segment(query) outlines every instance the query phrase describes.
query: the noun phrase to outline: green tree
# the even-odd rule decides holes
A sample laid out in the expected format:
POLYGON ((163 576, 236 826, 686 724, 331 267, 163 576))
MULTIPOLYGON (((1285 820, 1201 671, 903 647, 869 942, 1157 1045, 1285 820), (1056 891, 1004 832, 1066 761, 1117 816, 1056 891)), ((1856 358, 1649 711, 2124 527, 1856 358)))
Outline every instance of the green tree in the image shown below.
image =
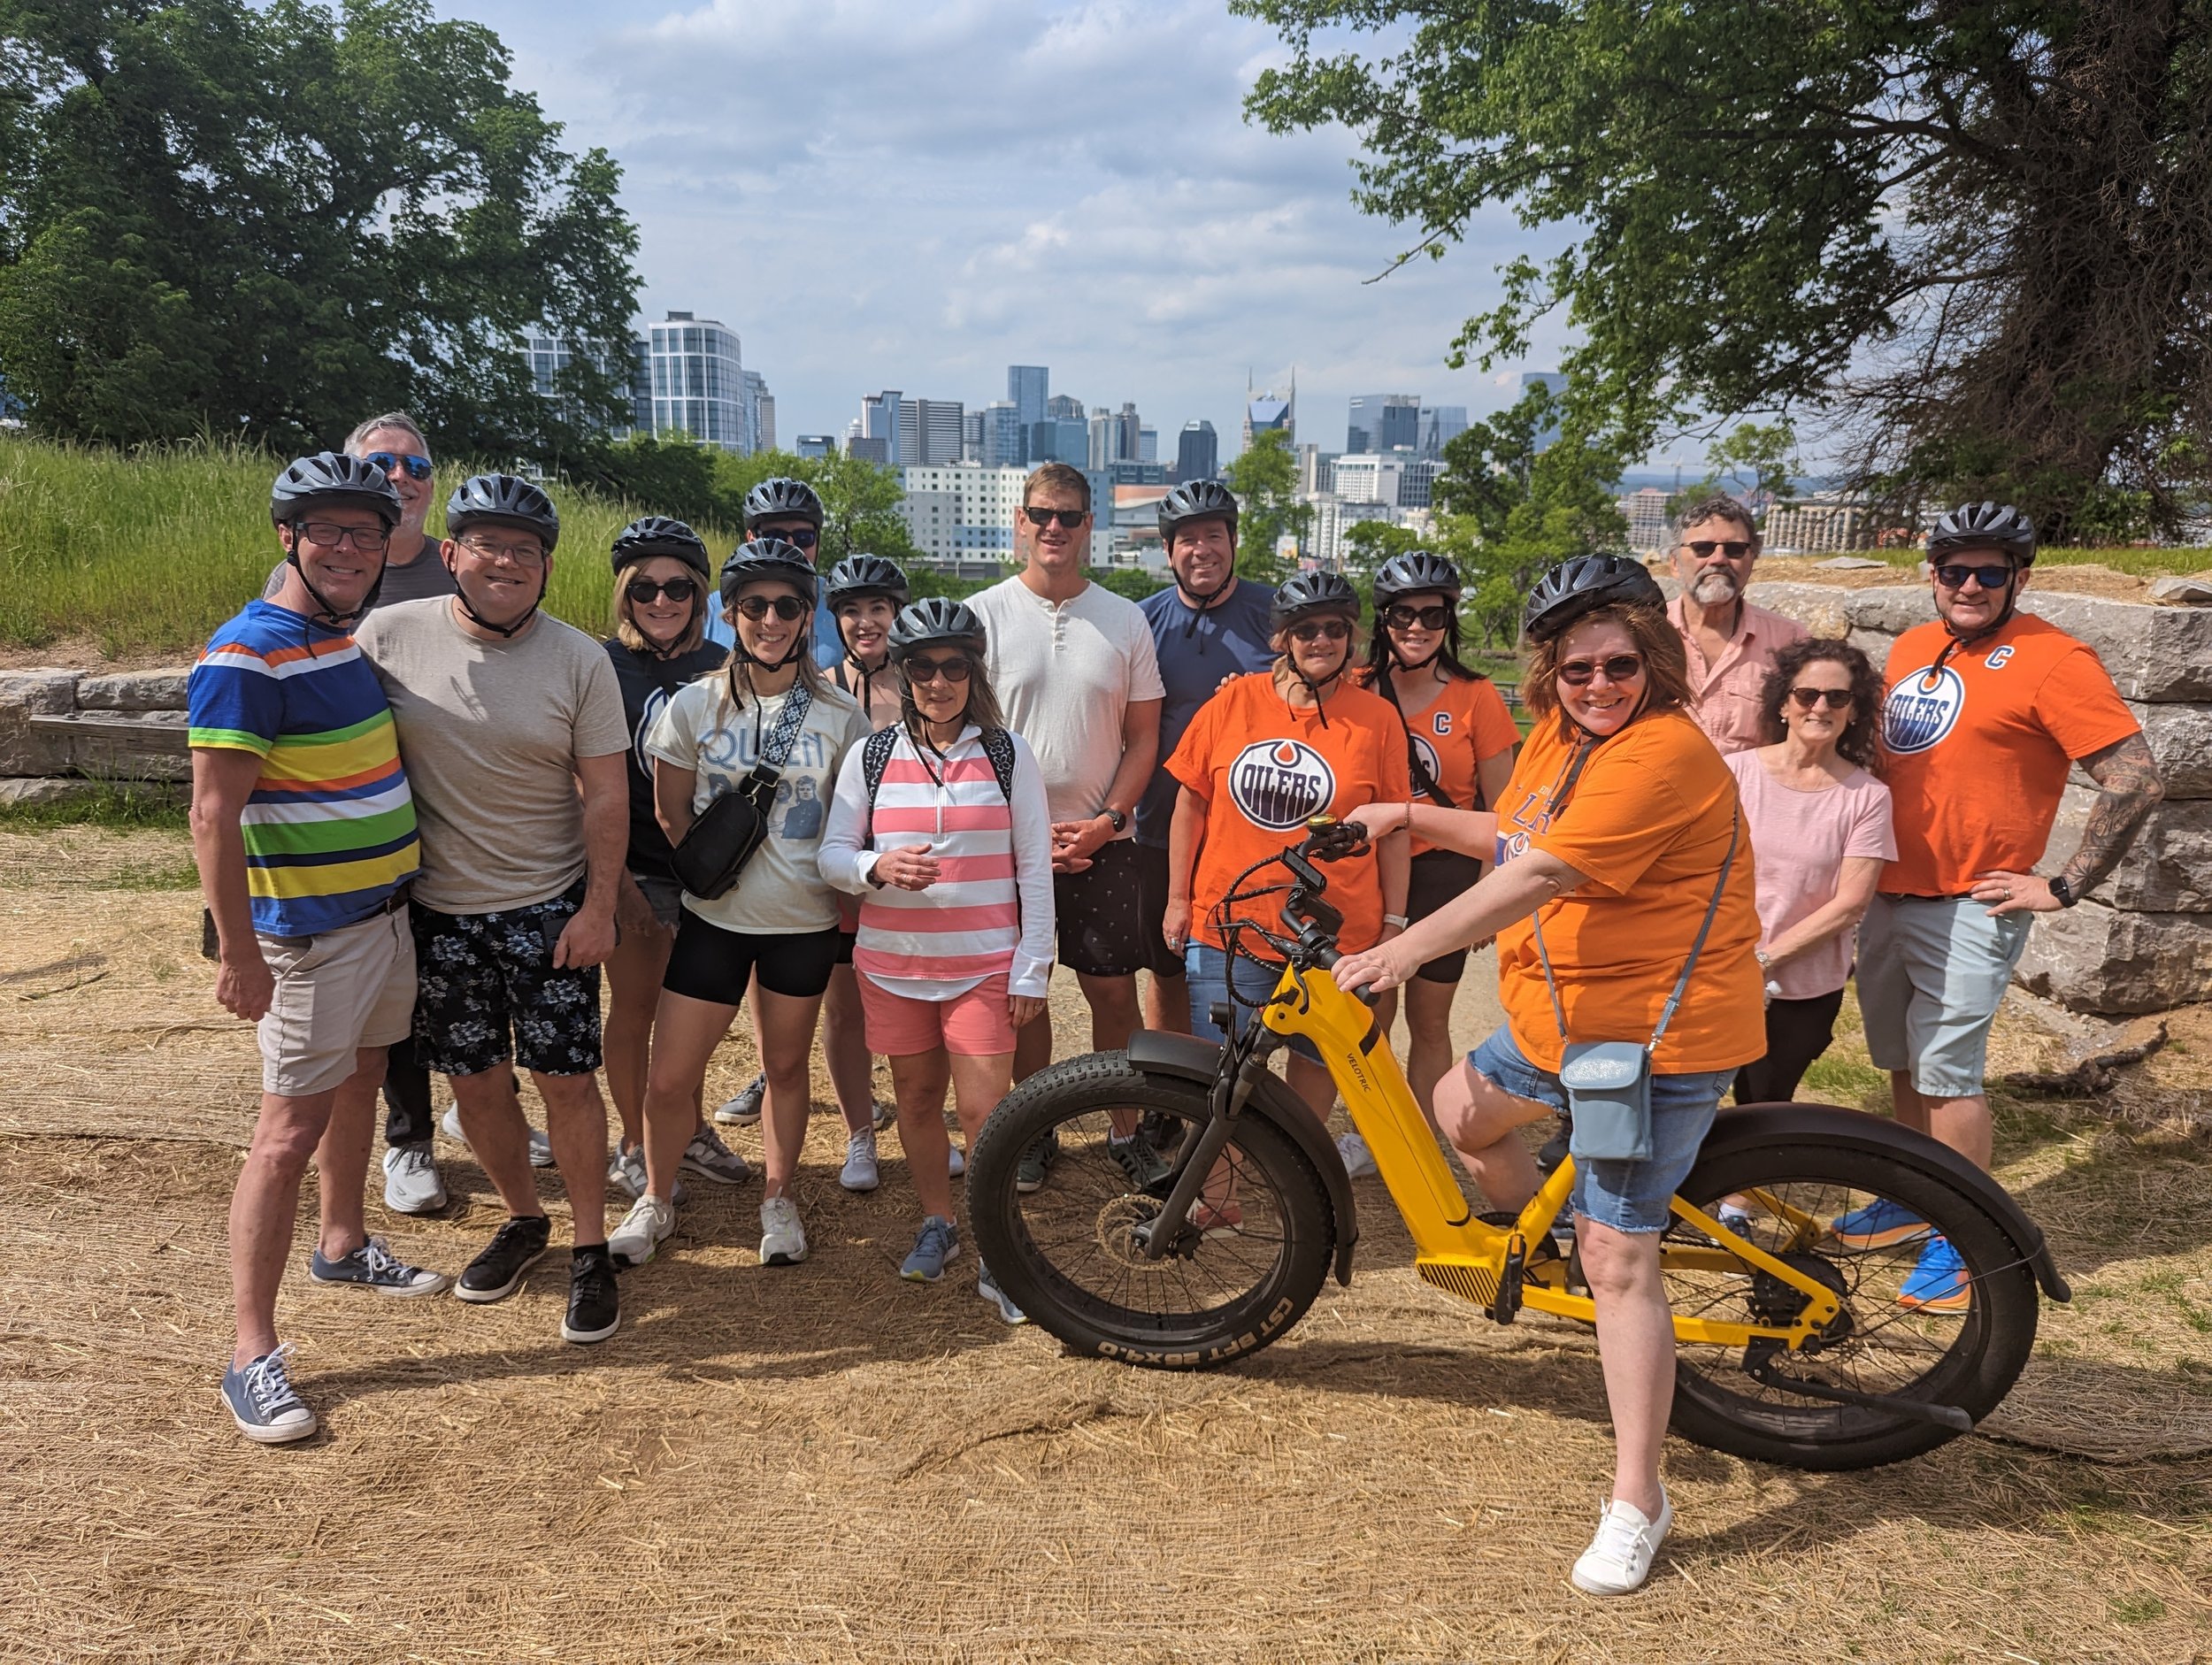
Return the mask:
POLYGON ((1163 587, 1164 580, 1150 572, 1136 567, 1103 567, 1092 565, 1086 568, 1087 576, 1094 582, 1115 594, 1133 601, 1141 601, 1163 587))
POLYGON ((620 172, 603 150, 568 154, 533 96, 508 85, 508 53, 488 28, 434 17, 427 0, 0 0, 0 371, 34 428, 58 437, 129 445, 209 431, 289 450, 336 441, 364 412, 403 405, 452 456, 558 461, 596 446, 591 434, 626 410, 637 233, 615 201, 620 172), (533 329, 616 347, 579 356, 550 400, 537 395, 521 341, 533 329))
POLYGON ((1363 578, 1371 577, 1380 565, 1395 556, 1425 547, 1420 533, 1386 521, 1368 520, 1356 523, 1341 534, 1346 549, 1345 564, 1349 572, 1363 578))
POLYGON ((1239 543, 1235 566, 1238 575, 1269 583, 1281 577, 1283 564, 1277 553, 1277 545, 1285 535, 1297 538, 1302 545, 1310 530, 1313 509, 1296 501, 1297 465, 1286 433, 1277 428, 1256 433, 1251 444, 1223 470, 1223 480, 1239 500, 1239 543))
POLYGON ((1852 437, 1857 482, 1901 505, 1968 495, 2019 500, 2055 541, 2141 522, 2170 535, 2212 479, 2212 185, 2204 113, 2212 93, 2212 0, 2010 0, 1974 6, 1920 0, 1717 0, 1662 6, 1630 0, 1231 0, 1282 31, 1291 58, 1258 76, 1247 111, 1275 132, 1342 122, 1358 139, 1356 203, 1409 229, 1405 258, 1442 256, 1499 205, 1527 225, 1570 227, 1572 242, 1554 259, 1507 262, 1502 302, 1464 325, 1455 351, 1488 364, 1526 356, 1538 318, 1561 312, 1578 342, 1564 357, 1584 411, 1629 457, 1686 420, 1818 411, 1852 437))
POLYGON ((1768 425, 1743 424, 1707 449, 1707 476, 1671 496, 1666 506, 1671 516, 1702 498, 1724 492, 1744 500, 1761 493, 1775 502, 1787 502, 1794 494, 1794 479, 1802 467, 1794 452, 1795 434, 1788 421, 1779 421, 1768 425))

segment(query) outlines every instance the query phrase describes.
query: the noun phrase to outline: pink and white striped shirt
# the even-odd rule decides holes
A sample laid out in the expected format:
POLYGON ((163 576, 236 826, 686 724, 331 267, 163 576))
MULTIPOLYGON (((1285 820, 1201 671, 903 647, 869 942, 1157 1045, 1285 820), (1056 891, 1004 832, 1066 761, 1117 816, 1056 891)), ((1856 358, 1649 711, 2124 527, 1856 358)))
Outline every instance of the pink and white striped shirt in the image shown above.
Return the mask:
POLYGON ((854 969, 884 988, 910 998, 946 1001, 1006 971, 1010 996, 1044 997, 1055 954, 1050 817, 1041 770, 1026 741, 1014 735, 1013 802, 1006 802, 975 726, 970 724, 941 756, 923 753, 901 726, 870 815, 862 747, 853 747, 843 760, 818 856, 821 873, 832 886, 862 897, 854 969), (921 892, 869 883, 878 852, 923 845, 939 863, 939 879, 921 892))

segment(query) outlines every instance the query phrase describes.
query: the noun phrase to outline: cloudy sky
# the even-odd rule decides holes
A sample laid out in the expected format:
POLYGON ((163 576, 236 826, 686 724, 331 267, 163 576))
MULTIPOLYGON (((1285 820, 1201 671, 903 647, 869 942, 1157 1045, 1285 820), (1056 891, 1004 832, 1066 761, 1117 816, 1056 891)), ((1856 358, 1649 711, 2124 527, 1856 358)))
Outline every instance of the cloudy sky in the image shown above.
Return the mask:
POLYGON ((777 397, 779 435, 842 431, 863 395, 885 387, 976 404, 1003 396, 1008 363, 1048 364, 1054 390, 1114 407, 1133 399, 1170 457, 1183 422, 1203 416, 1233 445, 1248 372, 1264 387, 1298 376, 1300 437, 1340 449, 1351 394, 1402 391, 1481 410, 1511 402, 1494 377, 1446 368, 1444 354, 1461 321, 1495 296, 1494 265, 1531 242, 1502 212, 1448 257, 1368 284, 1402 247, 1402 233, 1349 205, 1351 137, 1340 130, 1275 138, 1241 120, 1240 100, 1259 69, 1286 56, 1277 36, 1213 0, 730 0, 675 7, 647 0, 439 0, 440 11, 491 25, 515 54, 515 72, 578 145, 604 144, 626 166, 626 204, 641 227, 644 313, 684 308, 732 325, 777 397))

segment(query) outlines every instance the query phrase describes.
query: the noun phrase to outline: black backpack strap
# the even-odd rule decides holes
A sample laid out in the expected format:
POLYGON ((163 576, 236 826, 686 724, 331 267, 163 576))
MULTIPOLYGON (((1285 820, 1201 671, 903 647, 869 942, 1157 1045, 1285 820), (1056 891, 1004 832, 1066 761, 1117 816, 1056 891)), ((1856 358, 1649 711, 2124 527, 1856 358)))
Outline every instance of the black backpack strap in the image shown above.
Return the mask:
POLYGON ((991 763, 1003 797, 1010 807, 1016 764, 1016 754, 1010 733, 1003 728, 986 728, 979 731, 980 744, 991 763))
POLYGON ((896 743, 899 730, 895 725, 873 732, 864 744, 863 763, 867 802, 872 820, 878 793, 896 743))

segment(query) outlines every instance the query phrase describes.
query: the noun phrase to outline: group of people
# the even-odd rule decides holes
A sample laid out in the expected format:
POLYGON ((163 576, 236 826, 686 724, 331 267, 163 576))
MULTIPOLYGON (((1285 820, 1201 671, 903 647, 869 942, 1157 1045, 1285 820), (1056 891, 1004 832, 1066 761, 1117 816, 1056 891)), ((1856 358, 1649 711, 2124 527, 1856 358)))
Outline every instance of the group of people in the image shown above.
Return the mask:
MULTIPOLYGON (((760 1262, 793 1265, 809 1252, 795 1192, 817 1035, 846 1129, 845 1188, 879 1184, 879 1133, 895 1119, 921 1217, 902 1276, 933 1283, 963 1251, 951 1180, 998 1099, 1050 1060, 1052 968, 1072 971, 1101 1051, 1146 1025, 1214 1035, 1216 1009, 1263 1002, 1274 973, 1245 955, 1268 902, 1228 903, 1231 884, 1326 813, 1366 827, 1368 849, 1331 869, 1345 982, 1404 1002, 1413 1091, 1494 1208, 1519 1208, 1539 1183, 1520 1126, 1563 1108, 1561 1054, 1571 1038, 1652 1044, 1653 1155, 1578 1164, 1573 1207, 1619 1445, 1612 1500, 1575 1580, 1598 1592, 1640 1584, 1671 1519, 1657 1467, 1673 1379, 1657 1235, 1719 1103, 1786 1100, 1827 1043, 1855 959, 1870 1052, 1893 1076, 1898 1118, 1989 1162, 1982 1064, 1989 1026, 2033 912, 2071 905, 2111 871, 2160 787, 2139 729, 2091 649, 2016 607, 2036 547, 2016 510, 1980 503, 1944 517, 1929 543, 1936 620, 1900 638, 1885 671, 1745 599, 1760 542, 1742 504, 1714 498, 1681 518, 1671 603, 1640 561, 1591 555, 1547 572, 1527 601, 1525 742, 1498 687, 1463 662, 1454 564, 1419 551, 1385 563, 1366 602, 1342 575, 1306 570, 1271 587, 1235 573, 1239 504, 1217 481, 1179 484, 1158 510, 1172 583, 1138 604, 1087 579, 1093 505, 1081 472, 1050 463, 1031 474, 1015 529, 1018 572, 966 601, 916 595, 895 564, 860 552, 818 571, 823 506, 803 481, 768 480, 745 501, 745 541, 718 564, 691 527, 647 516, 612 542, 612 634, 603 643, 541 611, 560 521, 531 481, 479 474, 451 494, 442 542, 425 534, 432 461, 414 423, 388 413, 279 476, 270 506, 281 559, 265 594, 217 632, 190 679, 194 837, 227 1009, 258 1024, 265 1093, 230 1215, 237 1334, 222 1398, 247 1437, 280 1444, 317 1423, 288 1377, 274 1304, 305 1164, 320 1170, 312 1278, 396 1296, 508 1297, 550 1244, 531 1167, 557 1166, 574 1211, 565 1339, 595 1343, 619 1327, 618 1272, 652 1261, 695 1183, 736 1184, 750 1172, 716 1126, 761 1123, 760 1262), (387 1096, 386 1202, 401 1214, 442 1208, 428 1076, 453 1084, 447 1132, 466 1140, 510 1216, 457 1278, 412 1265, 366 1229, 363 1200, 379 1090, 387 1096), (1457 1062, 1448 1017, 1471 947, 1495 939, 1505 1025, 1457 1062), (757 847, 714 883, 680 879, 733 794, 758 806, 757 847), (2082 844, 2057 876, 2035 875, 2073 761, 2101 785, 2082 844), (703 1088, 711 1055, 749 1005, 761 1078, 710 1114, 703 1088), (544 1135, 524 1120, 516 1069, 546 1102, 544 1135), (611 1235, 603 1224, 608 1184, 632 1200, 611 1235), (874 1058, 887 1060, 894 1105, 874 1101, 874 1058), (602 1067, 620 1130, 610 1147, 602 1067)), ((1963 1269, 1924 1225, 1886 1203, 1834 1223, 1847 1242, 1922 1244, 1902 1299, 1934 1314, 1966 1306, 1963 1269)), ((1290 1084, 1325 1120, 1334 1092, 1317 1056, 1293 1050, 1290 1084)), ((1149 1127, 1112 1136, 1134 1184, 1166 1171, 1149 1127)), ((1020 1189, 1051 1185, 1050 1140, 1020 1153, 1020 1189)), ((1023 1316, 979 1263, 974 1286, 1008 1323, 1023 1316)), ((1373 1166, 1355 1132, 1337 1143, 1356 1176, 1373 1166)))

